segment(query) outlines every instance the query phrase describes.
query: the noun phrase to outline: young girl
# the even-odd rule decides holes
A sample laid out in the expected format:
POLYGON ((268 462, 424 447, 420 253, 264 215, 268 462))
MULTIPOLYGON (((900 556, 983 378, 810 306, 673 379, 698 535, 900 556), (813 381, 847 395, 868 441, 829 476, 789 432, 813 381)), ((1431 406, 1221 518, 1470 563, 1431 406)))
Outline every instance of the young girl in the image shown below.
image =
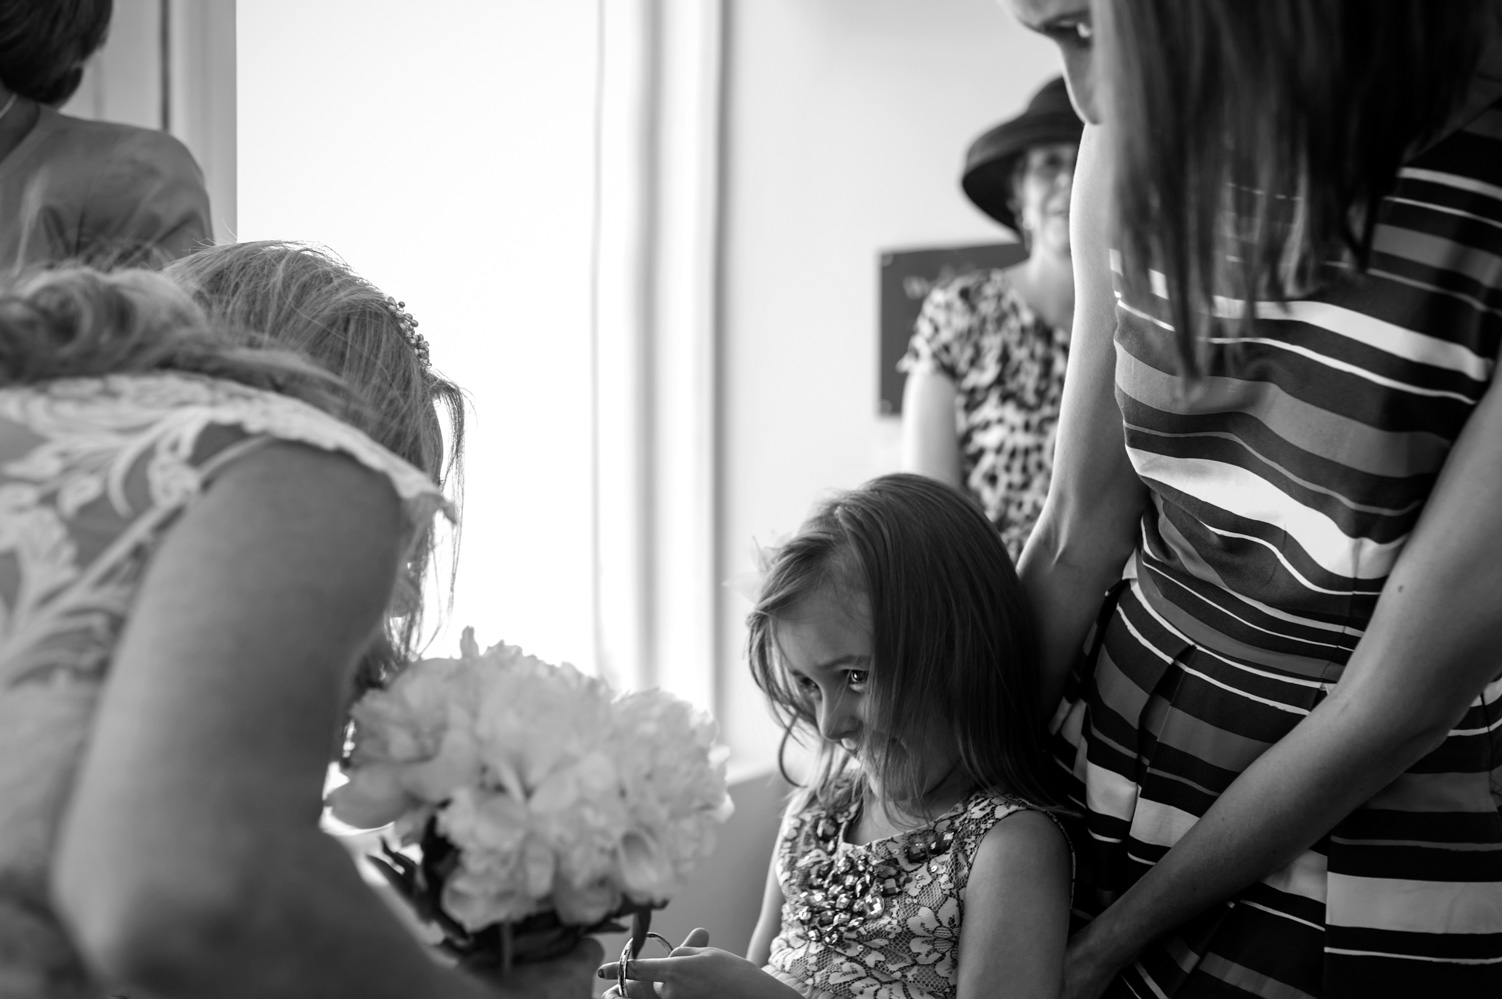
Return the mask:
MULTIPOLYGON (((887 475, 821 505, 793 539, 775 552, 749 622, 750 668, 791 735, 813 732, 819 744, 815 778, 790 804, 774 851, 760 918, 746 960, 707 946, 708 934, 698 929, 668 958, 630 961, 626 978, 662 984, 663 997, 875 997, 888 998, 1058 995, 1070 906, 1071 857, 1066 838, 1048 811, 1033 632, 1014 570, 999 537, 977 506, 946 485, 916 475, 887 475)), ((629 994, 647 997, 652 986, 636 983, 629 994)), ((601 976, 614 977, 620 969, 607 964, 601 976)))

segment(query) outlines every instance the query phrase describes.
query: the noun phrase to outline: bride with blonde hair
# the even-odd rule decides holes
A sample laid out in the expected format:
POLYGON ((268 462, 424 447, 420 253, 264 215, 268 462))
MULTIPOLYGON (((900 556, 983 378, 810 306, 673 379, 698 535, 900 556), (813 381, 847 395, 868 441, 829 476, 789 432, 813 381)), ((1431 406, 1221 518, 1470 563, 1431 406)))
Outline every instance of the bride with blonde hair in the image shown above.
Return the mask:
POLYGON ((504 980, 487 980, 438 965, 363 881, 345 850, 318 829, 324 778, 342 743, 345 710, 359 684, 373 682, 413 654, 434 513, 457 514, 442 485, 457 482, 462 413, 458 389, 434 372, 411 315, 327 253, 274 242, 217 248, 161 274, 65 268, 29 275, 0 291, 0 781, 0 995, 56 999, 123 993, 159 996, 588 996, 600 948, 591 942, 559 961, 526 967, 504 980), (439 409, 448 409, 452 428, 445 443, 439 409))

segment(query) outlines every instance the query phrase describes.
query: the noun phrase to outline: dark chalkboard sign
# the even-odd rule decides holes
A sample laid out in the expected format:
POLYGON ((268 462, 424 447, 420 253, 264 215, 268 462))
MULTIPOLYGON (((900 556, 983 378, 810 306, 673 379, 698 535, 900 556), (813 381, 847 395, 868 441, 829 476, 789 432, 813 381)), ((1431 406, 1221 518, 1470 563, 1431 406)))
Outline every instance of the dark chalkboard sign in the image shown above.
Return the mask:
POLYGON ((880 253, 879 368, 879 413, 886 415, 900 415, 904 379, 895 366, 907 349, 914 323, 929 292, 935 285, 975 270, 1010 267, 1026 258, 1026 251, 1018 242, 957 247, 893 251, 880 253))

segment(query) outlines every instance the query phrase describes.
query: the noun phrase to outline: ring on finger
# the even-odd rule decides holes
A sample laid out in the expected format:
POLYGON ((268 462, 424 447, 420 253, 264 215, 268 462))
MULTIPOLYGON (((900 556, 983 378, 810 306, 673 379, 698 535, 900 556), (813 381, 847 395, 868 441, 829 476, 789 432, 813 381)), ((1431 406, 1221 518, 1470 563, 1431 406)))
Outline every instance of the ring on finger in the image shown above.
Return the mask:
MULTIPOLYGON (((629 939, 623 948, 617 967, 618 973, 617 988, 622 999, 627 999, 630 995, 627 982, 634 979, 630 972, 630 966, 635 957, 632 951, 632 943, 629 939)), ((666 947, 669 953, 673 952, 674 946, 668 939, 655 932, 647 932, 643 942, 654 941, 666 947)))

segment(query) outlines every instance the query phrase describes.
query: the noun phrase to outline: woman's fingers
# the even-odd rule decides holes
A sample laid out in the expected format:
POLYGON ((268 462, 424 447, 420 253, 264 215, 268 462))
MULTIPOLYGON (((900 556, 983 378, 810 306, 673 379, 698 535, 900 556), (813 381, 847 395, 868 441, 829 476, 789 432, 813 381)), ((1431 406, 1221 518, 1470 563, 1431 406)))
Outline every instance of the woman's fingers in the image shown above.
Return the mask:
MULTIPOLYGON (((632 981, 663 982, 667 980, 664 976, 670 972, 675 957, 651 959, 633 959, 626 963, 627 979, 632 981)), ((620 976, 620 962, 610 962, 600 966, 597 974, 599 978, 616 979, 620 976)))
POLYGON ((618 985, 611 986, 603 995, 604 999, 660 999, 659 995, 655 990, 655 986, 650 983, 638 982, 630 982, 626 993, 621 992, 618 985))
POLYGON ((675 965, 681 958, 669 957, 652 959, 634 959, 628 962, 626 968, 628 980, 647 982, 666 982, 675 965))
POLYGON ((698 926, 688 934, 681 945, 672 951, 672 956, 680 956, 680 952, 688 948, 700 948, 708 946, 710 938, 709 930, 698 926))

